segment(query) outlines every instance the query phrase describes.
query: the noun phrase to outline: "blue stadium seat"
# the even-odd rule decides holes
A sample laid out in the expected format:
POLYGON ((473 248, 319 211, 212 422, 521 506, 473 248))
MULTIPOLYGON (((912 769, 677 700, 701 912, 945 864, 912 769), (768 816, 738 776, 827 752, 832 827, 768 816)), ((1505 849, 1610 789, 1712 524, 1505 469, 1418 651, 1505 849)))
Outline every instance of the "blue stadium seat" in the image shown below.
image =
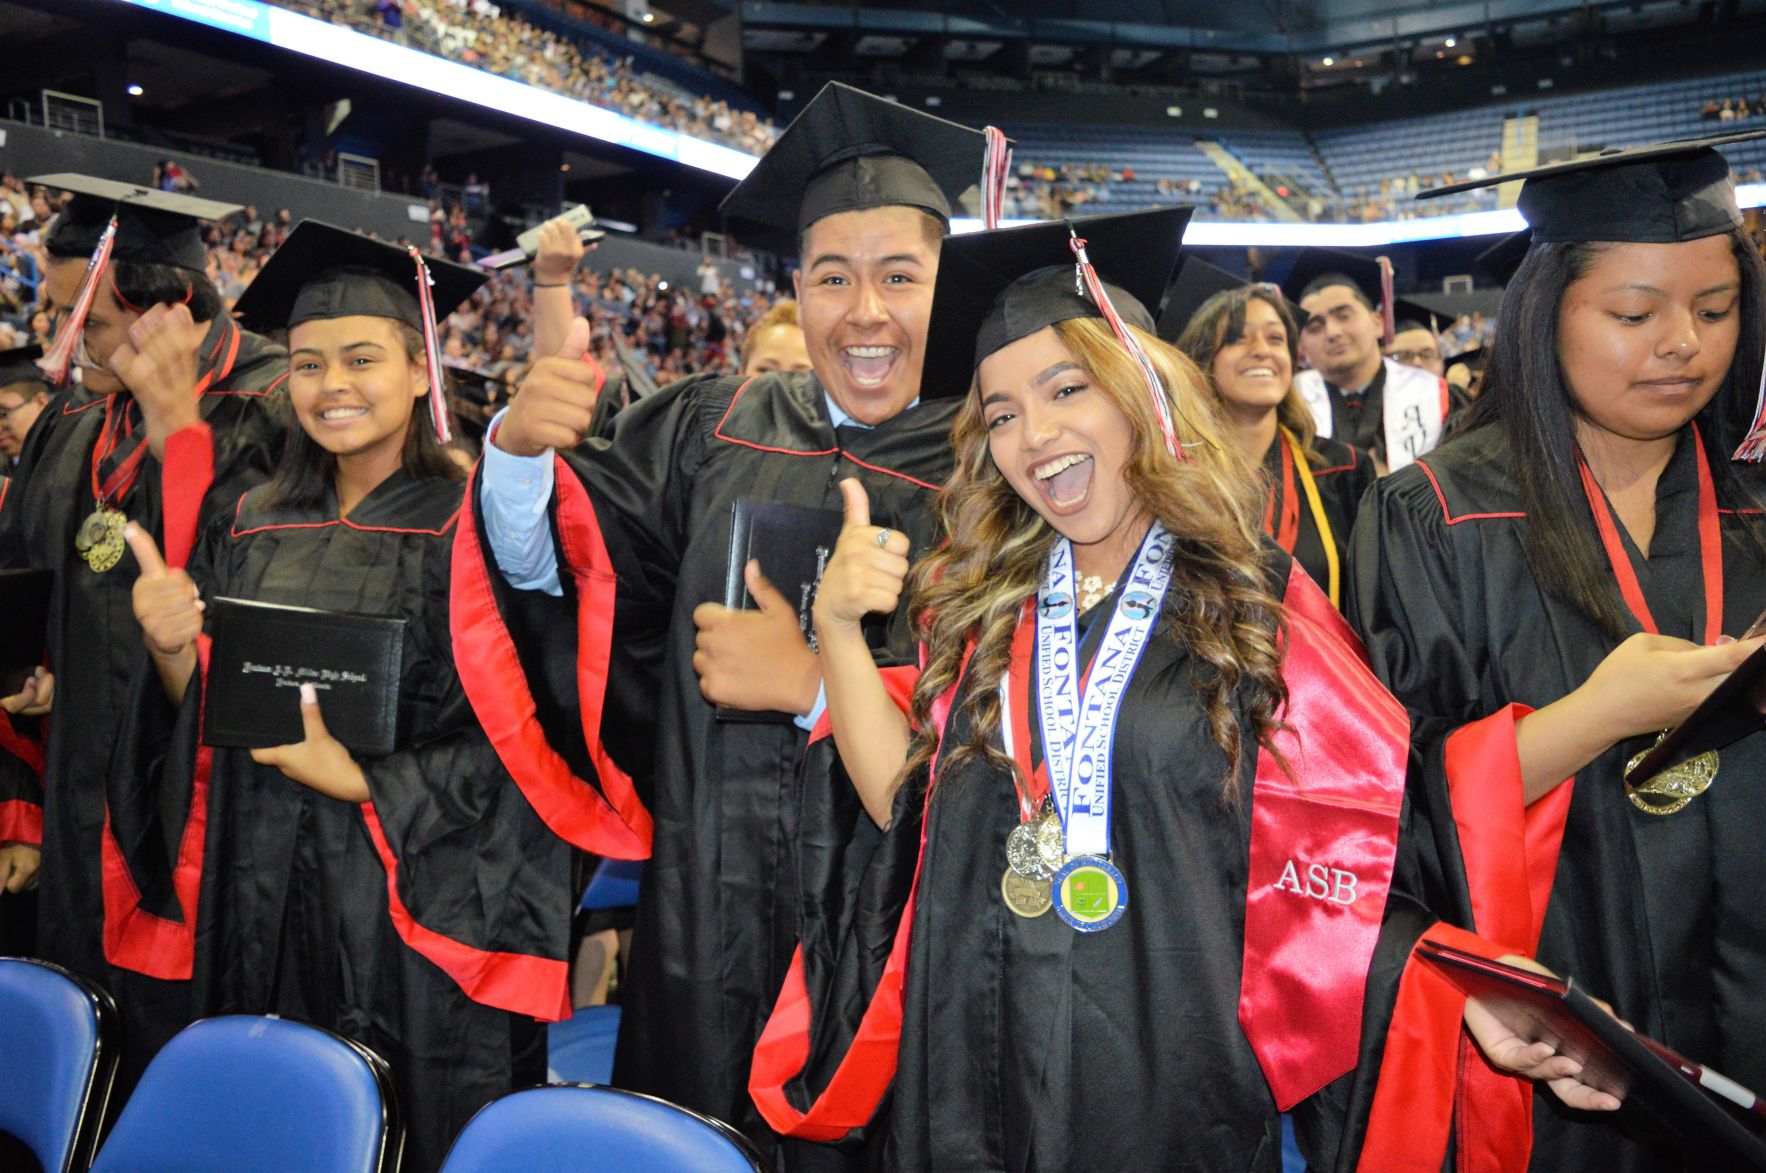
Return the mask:
POLYGON ((368 1048, 316 1027, 274 1017, 230 1016, 199 1021, 178 1034, 153 1059, 91 1167, 97 1173, 178 1170, 182 1173, 227 1173, 248 1168, 259 1173, 376 1173, 397 1168, 404 1140, 385 1063, 368 1048))
POLYGON ((611 1082, 615 1047, 621 1012, 619 1005, 600 1005, 575 1008, 570 1019, 548 1025, 547 1030, 548 1058, 548 1079, 553 1082, 603 1084, 611 1082))
POLYGON ((752 1173, 765 1167, 753 1146, 730 1126, 655 1098, 609 1088, 583 1085, 552 1085, 507 1095, 482 1109, 465 1127, 444 1162, 443 1173, 571 1173, 593 1169, 594 1173, 657 1173, 662 1170, 701 1173, 752 1173))
POLYGON ((640 883, 644 870, 644 861, 630 861, 603 859, 597 867, 585 889, 580 905, 583 911, 636 907, 640 883))
POLYGON ((8 1063, 7 1079, 0 1081, 0 1129, 24 1144, 47 1173, 84 1169, 89 1163, 112 1087, 117 1061, 115 1007, 106 991, 59 967, 39 961, 0 957, 0 1052, 8 1063))

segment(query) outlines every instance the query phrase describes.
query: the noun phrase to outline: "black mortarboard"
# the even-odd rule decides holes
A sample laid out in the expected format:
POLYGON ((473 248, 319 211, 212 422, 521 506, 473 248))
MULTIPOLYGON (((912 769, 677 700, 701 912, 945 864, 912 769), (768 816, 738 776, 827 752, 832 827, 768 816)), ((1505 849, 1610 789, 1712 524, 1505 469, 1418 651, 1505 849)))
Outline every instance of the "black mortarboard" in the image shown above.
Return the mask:
POLYGON ((45 383, 49 380, 36 364, 43 352, 39 345, 31 345, 0 351, 0 388, 26 382, 45 383))
POLYGON ((1380 306, 1382 299, 1382 278, 1380 266, 1376 259, 1323 247, 1310 247, 1301 250, 1280 285, 1283 295, 1297 308, 1307 287, 1321 277, 1341 277, 1347 279, 1345 283, 1359 290, 1374 307, 1380 306))
POLYGON ((1175 279, 1166 295, 1165 308, 1161 311, 1158 322, 1158 333, 1161 338, 1173 342, 1182 335, 1195 313, 1214 295, 1246 287, 1249 282, 1192 254, 1185 254, 1175 279))
POLYGON ((480 269, 422 255, 411 247, 389 244, 315 220, 302 220, 276 250, 235 304, 242 325, 259 330, 290 328, 312 320, 361 316, 387 318, 409 325, 423 334, 431 416, 438 438, 445 444, 451 437, 444 397, 445 373, 436 336, 436 323, 467 299, 491 277, 480 269))
POLYGON ((1703 238, 1739 228, 1742 224, 1727 160, 1713 148, 1766 136, 1766 129, 1620 150, 1419 192, 1418 200, 1516 181, 1525 181, 1516 204, 1531 229, 1533 239, 1542 242, 1588 242, 1675 243, 1703 238))
POLYGON ((947 223, 962 194, 981 180, 986 143, 983 133, 900 105, 840 83, 828 83, 722 202, 722 211, 733 220, 750 225, 755 231, 738 234, 783 251, 795 251, 797 237, 815 221, 836 213, 888 206, 918 207, 947 223))
MULTIPOLYGON (((408 247, 390 244, 319 221, 302 220, 275 251, 236 303, 236 314, 248 329, 266 331, 290 327, 319 318, 366 316, 393 318, 422 331, 424 327, 416 284, 416 263, 408 247)), ((433 312, 439 321, 490 279, 490 272, 432 257, 423 258, 433 283, 433 312)))
POLYGON ((936 279, 921 386, 923 397, 965 395, 981 360, 1003 347, 1060 321, 1104 315, 1088 293, 1081 291, 1071 241, 1075 234, 1086 242, 1087 254, 1120 318, 1150 334, 1156 330, 1152 313, 1168 284, 1181 252, 1183 234, 1194 209, 1175 206, 1125 214, 1078 218, 954 236, 946 241, 936 279))
POLYGON ((73 173, 59 173, 33 177, 26 182, 74 193, 74 199, 60 212, 44 244, 51 257, 87 259, 94 253, 113 214, 119 223, 110 256, 113 260, 179 266, 199 273, 205 270, 207 255, 198 220, 220 220, 241 210, 240 206, 73 173))
POLYGON ((1433 333, 1439 334, 1443 321, 1451 323, 1453 315, 1449 315, 1417 301, 1401 297, 1394 297, 1394 332, 1402 332, 1408 324, 1426 329, 1433 333))
POLYGON ((1495 244, 1478 254, 1475 261, 1477 267, 1501 285, 1506 286, 1523 261, 1532 241, 1532 229, 1526 229, 1503 237, 1495 244))

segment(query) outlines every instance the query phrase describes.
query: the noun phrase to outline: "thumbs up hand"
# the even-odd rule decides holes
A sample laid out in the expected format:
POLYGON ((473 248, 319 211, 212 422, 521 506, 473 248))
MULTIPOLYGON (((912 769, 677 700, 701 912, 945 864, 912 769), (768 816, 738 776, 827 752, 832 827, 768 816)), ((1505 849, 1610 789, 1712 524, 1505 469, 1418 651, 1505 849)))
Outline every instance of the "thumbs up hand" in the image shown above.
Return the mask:
POLYGON ((796 603, 788 599, 762 574, 758 560, 750 559, 744 568, 745 584, 756 605, 756 610, 734 610, 716 603, 701 603, 692 614, 697 630, 693 663, 704 697, 716 704, 748 711, 778 711, 806 714, 814 707, 820 686, 820 666, 802 631, 796 603))
POLYGON ((132 598, 134 614, 143 631, 149 649, 157 657, 167 658, 179 656, 192 646, 202 629, 203 604, 197 587, 185 571, 168 567, 151 535, 138 525, 131 522, 124 530, 124 536, 140 567, 140 574, 133 587, 132 598))
POLYGON ((493 438, 495 446, 514 455, 532 457, 553 449, 572 449, 589 433, 598 394, 595 386, 599 367, 585 358, 592 338, 588 321, 580 317, 572 321, 562 349, 556 355, 538 360, 525 378, 493 438))
POLYGON ((905 534, 871 525, 868 498, 862 484, 856 478, 846 478, 840 485, 845 504, 845 522, 833 555, 825 569, 814 607, 814 617, 818 633, 840 628, 856 628, 867 613, 893 613, 899 603, 909 568, 909 540, 905 534))

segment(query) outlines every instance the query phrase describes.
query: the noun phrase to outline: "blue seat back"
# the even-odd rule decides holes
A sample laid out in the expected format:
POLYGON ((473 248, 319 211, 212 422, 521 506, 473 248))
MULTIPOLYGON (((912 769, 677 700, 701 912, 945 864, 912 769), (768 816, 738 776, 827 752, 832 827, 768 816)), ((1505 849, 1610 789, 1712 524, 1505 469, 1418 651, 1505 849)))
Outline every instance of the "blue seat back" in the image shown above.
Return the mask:
POLYGON ((59 967, 42 962, 0 957, 0 1051, 8 1065, 7 1077, 0 1081, 0 1128, 27 1145, 48 1173, 86 1167, 108 1099, 116 1063, 114 1009, 106 992, 59 967))
POLYGON ((94 1173, 177 1169, 187 1173, 218 1173, 249 1168, 260 1173, 373 1173, 395 1167, 402 1142, 384 1062, 364 1047, 319 1028, 273 1017, 232 1016, 201 1020, 176 1035, 152 1061, 93 1164, 94 1173))
POLYGON ((631 861, 604 859, 598 865, 585 889, 580 906, 585 911, 635 907, 638 899, 639 888, 645 865, 644 861, 631 861))
POLYGON ((460 1134, 443 1166, 443 1173, 573 1173, 584 1169, 600 1173, 657 1173, 662 1170, 702 1173, 754 1173, 764 1167, 754 1147, 730 1126, 653 1097, 589 1085, 554 1085, 517 1092, 499 1099, 480 1111, 460 1134))

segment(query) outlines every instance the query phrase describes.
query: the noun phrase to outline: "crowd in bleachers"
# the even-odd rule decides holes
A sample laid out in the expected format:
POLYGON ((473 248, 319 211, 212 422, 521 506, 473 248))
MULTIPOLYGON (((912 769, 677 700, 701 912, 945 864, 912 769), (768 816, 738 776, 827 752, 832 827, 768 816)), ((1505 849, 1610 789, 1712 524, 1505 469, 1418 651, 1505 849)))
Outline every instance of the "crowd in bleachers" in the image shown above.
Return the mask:
POLYGON ((704 95, 692 95, 651 74, 640 72, 631 57, 617 57, 590 43, 555 34, 488 0, 278 0, 278 5, 393 39, 427 52, 521 82, 753 154, 762 153, 778 134, 772 122, 756 113, 704 95))
MULTIPOLYGON (((635 364, 659 385, 689 373, 732 369, 742 340, 769 303, 753 291, 725 289, 713 266, 694 290, 672 285, 660 275, 627 268, 602 271, 591 264, 578 271, 573 292, 578 310, 592 322, 594 353, 606 364, 635 364), (624 344, 622 356, 614 347, 615 336, 624 344)), ((447 319, 440 339, 447 362, 512 384, 531 359, 532 278, 524 267, 502 273, 447 319)), ((33 311, 39 278, 47 259, 42 247, 40 227, 56 207, 43 188, 31 189, 9 172, 0 178, 0 349, 48 341, 48 319, 33 311)), ((207 226, 208 273, 227 305, 231 308, 299 218, 285 208, 268 215, 249 205, 229 221, 207 226)), ((437 219, 428 252, 458 256, 461 241, 445 236, 446 225, 460 218, 452 212, 437 219)))

